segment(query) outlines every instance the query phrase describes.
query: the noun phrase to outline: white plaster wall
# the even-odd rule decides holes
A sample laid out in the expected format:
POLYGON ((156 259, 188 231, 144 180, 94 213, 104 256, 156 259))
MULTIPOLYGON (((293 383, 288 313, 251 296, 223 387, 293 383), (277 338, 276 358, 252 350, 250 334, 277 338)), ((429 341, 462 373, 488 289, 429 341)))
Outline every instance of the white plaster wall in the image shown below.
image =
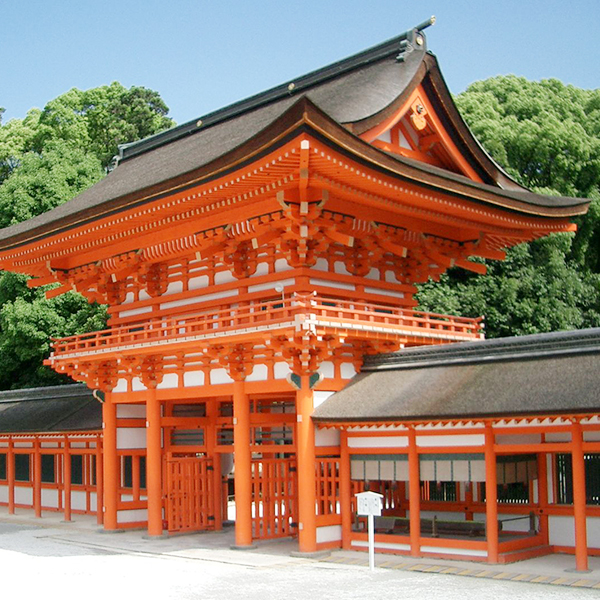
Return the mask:
POLYGON ((82 491, 71 491, 71 508, 75 510, 86 510, 86 493, 82 491))
POLYGON ((342 363, 340 369, 341 379, 350 379, 355 376, 357 372, 353 363, 342 363))
POLYGON ((406 448, 408 445, 408 436, 386 436, 384 437, 348 437, 348 446, 351 448, 406 448))
POLYGON ((228 269, 226 270, 215 273, 215 277, 214 280, 216 286, 221 284, 228 283, 236 281, 236 279, 232 273, 228 269))
POLYGON ((285 259, 280 258, 276 260, 274 266, 275 272, 279 272, 288 271, 292 269, 292 268, 285 259))
POLYGON ((233 297, 238 295, 238 289, 232 289, 208 294, 175 300, 161 304, 159 308, 164 309, 173 308, 197 304, 203 302, 233 297))
POLYGON ((269 272, 269 264, 266 262, 259 262, 257 266, 256 270, 252 277, 257 277, 267 275, 269 272))
POLYGON ((117 449, 140 449, 146 447, 146 428, 117 428, 117 449))
POLYGON ((396 277, 396 276, 393 270, 387 270, 385 273, 385 281, 389 283, 400 283, 396 277))
POLYGON ((188 282, 188 290, 194 290, 199 289, 207 287, 209 283, 209 279, 207 275, 203 275, 191 278, 188 282))
POLYGON ((54 489, 41 489, 41 497, 42 507, 51 508, 58 508, 58 500, 59 492, 54 489))
POLYGON ((287 362, 278 362, 274 364, 274 379, 285 379, 290 372, 291 374, 291 370, 287 362))
POLYGON ((329 361, 323 361, 318 369, 322 376, 328 378, 333 378, 334 376, 334 366, 333 362, 329 361))
POLYGON ((71 442, 71 448, 75 449, 79 448, 80 449, 85 449, 86 447, 86 443, 84 442, 71 442))
POLYGON ((570 442, 571 438, 570 433, 566 432, 562 433, 563 432, 556 432, 552 433, 547 433, 545 437, 546 442, 570 442))
POLYGON ((135 316, 143 314, 152 313, 152 306, 147 307, 142 307, 119 312, 118 315, 122 318, 131 316, 135 316))
POLYGON ((278 292, 274 289, 279 286, 284 286, 284 295, 286 286, 292 286, 296 283, 294 278, 289 278, 284 280, 274 281, 253 285, 248 287, 248 292, 250 293, 263 291, 268 290, 272 291, 274 296, 280 298, 281 296, 281 292, 278 292))
POLYGON ((482 446, 485 442, 485 438, 483 434, 476 434, 470 435, 466 434, 464 435, 438 435, 416 436, 416 442, 419 447, 434 447, 457 446, 482 446))
POLYGON ((427 519, 431 519, 436 515, 438 520, 465 521, 465 516, 463 512, 454 512, 446 511, 442 512, 434 511, 420 511, 421 518, 427 519))
POLYGON ((183 291, 183 285, 182 281, 174 281, 168 285, 165 295, 169 295, 179 293, 183 291))
POLYGON ((137 509, 135 510, 119 510, 117 514, 117 519, 118 523, 129 523, 143 521, 147 521, 147 509, 137 509))
MULTIPOLYGON (((549 516, 549 540, 551 545, 566 546, 575 547, 574 517, 570 516, 549 516)), ((600 517, 587 517, 586 522, 587 528, 588 548, 600 549, 600 517)))
POLYGON ((322 404, 328 398, 335 393, 332 391, 315 391, 313 394, 313 405, 315 409, 322 404))
POLYGON ((15 502, 18 504, 33 505, 33 492, 32 488, 15 487, 15 502))
POLYGON ((600 517, 587 517, 587 526, 588 546, 589 548, 600 549, 600 517))
POLYGON ((7 448, 8 446, 8 442, 0 442, 0 448, 7 448))
POLYGON ((337 261, 334 264, 334 272, 337 274, 351 275, 351 274, 347 269, 344 263, 345 262, 337 261))
POLYGON ((41 448, 58 448, 59 446, 58 442, 42 442, 41 444, 41 448))
POLYGON ((468 557, 487 557, 487 551, 485 550, 459 549, 461 548, 448 548, 429 546, 421 546, 420 551, 425 554, 447 554, 458 555, 468 557))
POLYGON ((335 429, 317 429, 315 432, 315 445, 319 447, 326 446, 340 446, 340 434, 339 430, 335 429))
MULTIPOLYGON (((375 541, 375 548, 404 551, 410 551, 410 544, 400 544, 381 542, 375 541)), ((368 541, 358 540, 351 540, 351 547, 359 547, 361 548, 368 547, 368 541)))
POLYGON ((32 443, 30 442, 14 442, 14 447, 17 448, 32 448, 32 443))
POLYGON ((190 371, 184 373, 184 387, 188 387, 199 386, 204 385, 205 380, 205 376, 203 371, 190 371))
POLYGON ((0 485, 0 502, 3 502, 7 503, 8 501, 8 486, 6 485, 0 485))
POLYGON ((233 379, 228 375, 226 369, 221 368, 219 369, 215 369, 211 370, 210 375, 210 384, 219 384, 232 383, 233 379))
POLYGON ((128 388, 128 384, 127 379, 122 378, 117 381, 117 384, 113 390, 113 393, 122 393, 127 392, 128 388))
POLYGON ((355 290, 355 286, 352 284, 335 281, 326 280, 322 279, 312 278, 310 280, 310 284, 313 285, 338 289, 342 289, 351 291, 355 290))
POLYGON ((252 373, 246 377, 246 381, 266 381, 268 378, 268 369, 266 365, 262 364, 259 364, 254 366, 252 373))
POLYGON ((568 546, 574 546, 575 542, 574 533, 574 518, 571 516, 549 516, 549 541, 551 545, 568 546))
POLYGON ((177 373, 168 373, 164 375, 162 380, 160 384, 158 384, 157 389, 167 389, 178 388, 179 378, 177 373))
POLYGON ((327 259, 322 258, 318 258, 316 262, 312 269, 327 272, 328 270, 328 263, 327 259))
POLYGON ((600 431, 584 431, 583 434, 584 441, 588 442, 595 441, 600 441, 600 431))
POLYGON ((340 541, 342 538, 342 530, 341 525, 333 525, 329 526, 317 527, 316 532, 316 539, 317 543, 322 543, 336 541, 340 541))
POLYGON ((551 504, 555 502, 554 496, 553 481, 552 467, 553 455, 548 454, 546 457, 547 467, 547 481, 548 499, 548 503, 551 504))
POLYGON ((144 391, 148 388, 144 385, 139 377, 136 377, 132 379, 132 383, 131 387, 132 391, 144 391))
MULTIPOLYGON (((527 517, 525 518, 513 521, 509 521, 503 524, 503 530, 506 531, 529 532, 529 517, 525 515, 522 515, 527 517)), ((499 513, 497 518, 501 521, 505 519, 511 519, 521 515, 511 514, 503 514, 499 513)))
POLYGON ((386 289, 380 288, 369 287, 365 287, 365 292, 375 294, 387 296, 397 298, 404 298, 404 293, 386 289))
POLYGON ((541 443, 541 434, 513 434, 509 435, 496 435, 496 443, 499 445, 526 444, 534 444, 541 443))
POLYGON ((146 418, 145 404, 119 404, 116 406, 117 418, 130 418, 134 419, 139 418, 146 418))

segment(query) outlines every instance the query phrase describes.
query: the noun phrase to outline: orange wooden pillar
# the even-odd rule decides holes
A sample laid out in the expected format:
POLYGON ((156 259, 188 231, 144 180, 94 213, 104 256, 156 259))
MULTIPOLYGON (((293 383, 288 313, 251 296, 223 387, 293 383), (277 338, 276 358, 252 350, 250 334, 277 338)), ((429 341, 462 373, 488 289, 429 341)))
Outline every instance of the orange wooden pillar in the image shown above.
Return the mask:
POLYGON ((497 475, 496 456, 494 450, 494 444, 495 438, 491 423, 486 423, 485 428, 485 456, 486 478, 485 484, 486 496, 486 531, 488 563, 498 563, 499 553, 498 507, 497 500, 497 475))
POLYGON ((571 427, 572 443, 571 451, 572 455, 573 491, 573 500, 575 535, 575 545, 576 567, 577 571, 588 571, 587 534, 586 511, 586 502, 585 465, 583 447, 583 433, 581 425, 578 420, 574 420, 571 427))
POLYGON ((162 440, 161 417, 161 406, 157 396, 156 387, 151 387, 146 394, 146 448, 147 456, 146 460, 147 478, 148 526, 147 531, 149 537, 161 536, 163 532, 162 487, 162 440))
POLYGON ((547 458, 547 454, 543 453, 538 453, 537 457, 538 467, 538 492, 539 516, 539 521, 540 533, 543 538, 543 544, 546 545, 549 543, 549 520, 547 512, 548 502, 548 481, 547 458))
POLYGON ((96 492, 97 524, 102 525, 104 521, 104 515, 103 511, 104 505, 104 467, 103 460, 102 437, 98 436, 96 439, 96 444, 95 463, 96 469, 95 478, 96 492))
POLYGON ((411 556, 420 556, 420 477, 419 458, 416 441, 416 433, 413 427, 409 427, 408 434, 408 457, 409 479, 409 515, 411 556))
POLYGON ((213 498, 210 504, 213 508, 214 527, 217 531, 222 530, 223 516, 223 491, 221 471, 221 454, 216 452, 215 448, 217 444, 216 433, 216 422, 218 406, 216 401, 208 401, 206 406, 208 421, 205 430, 205 436, 208 456, 212 458, 213 477, 211 489, 213 498))
POLYGON ((117 451, 117 430, 116 405, 112 403, 112 394, 106 393, 103 405, 103 467, 104 483, 103 487, 104 491, 104 529, 110 531, 117 529, 117 514, 119 482, 119 465, 117 451))
POLYGON ((40 447, 40 443, 38 439, 35 439, 33 446, 34 451, 33 456, 33 501, 35 516, 39 518, 42 516, 42 500, 41 471, 42 465, 40 447))
POLYGON ((71 521, 71 462, 70 443, 66 435, 64 439, 63 458, 63 478, 64 500, 64 521, 71 521))
POLYGON ((8 514, 15 514, 15 464, 14 443, 11 438, 8 443, 7 462, 7 473, 8 495, 8 514))
POLYGON ((248 397, 245 391, 245 380, 235 380, 233 386, 234 459, 235 463, 234 474, 236 512, 235 531, 235 548, 247 548, 252 547, 252 482, 250 436, 250 410, 248 397))
POLYGON ((340 443, 340 505, 342 525, 342 547, 349 550, 351 546, 352 508, 351 466, 347 440, 348 438, 346 431, 342 429, 340 443))
POLYGON ((311 417, 314 408, 313 399, 313 393, 310 387, 310 379, 308 375, 302 375, 300 388, 296 393, 297 431, 296 442, 297 456, 298 490, 299 552, 309 553, 317 551, 316 532, 316 506, 315 435, 314 426, 311 417))

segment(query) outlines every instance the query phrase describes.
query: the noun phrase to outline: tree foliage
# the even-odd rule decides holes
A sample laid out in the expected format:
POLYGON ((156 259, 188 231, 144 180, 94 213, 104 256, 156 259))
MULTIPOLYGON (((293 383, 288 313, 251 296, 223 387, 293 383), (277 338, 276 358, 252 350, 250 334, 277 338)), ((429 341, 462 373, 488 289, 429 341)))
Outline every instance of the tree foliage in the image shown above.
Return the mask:
MULTIPOLYGON (((170 127, 174 123, 167 117, 168 109, 157 92, 141 87, 126 88, 117 82, 82 92, 75 88, 47 103, 43 110, 31 109, 24 119, 14 119, 2 124, 0 108, 0 228, 12 225, 47 211, 69 200, 102 178, 106 173, 119 144, 131 142, 170 127)), ((26 276, 5 272, 0 274, 0 352, 4 366, 0 374, 0 389, 26 387, 71 382, 68 378, 57 374, 43 364, 43 359, 50 354, 50 337, 61 337, 105 328, 107 314, 105 306, 91 305, 79 294, 69 293, 46 301, 43 289, 28 289, 26 276)))
POLYGON ((520 77, 506 76, 476 82, 456 98, 456 103, 473 132, 493 158, 516 180, 539 193, 592 198, 589 214, 579 220, 577 234, 556 234, 534 242, 520 245, 508 251, 506 262, 487 261, 488 275, 481 277, 453 269, 438 283, 431 282, 421 286, 417 297, 423 309, 472 316, 486 315, 487 337, 495 337, 599 326, 600 319, 600 90, 582 90, 555 80, 532 82, 520 77))

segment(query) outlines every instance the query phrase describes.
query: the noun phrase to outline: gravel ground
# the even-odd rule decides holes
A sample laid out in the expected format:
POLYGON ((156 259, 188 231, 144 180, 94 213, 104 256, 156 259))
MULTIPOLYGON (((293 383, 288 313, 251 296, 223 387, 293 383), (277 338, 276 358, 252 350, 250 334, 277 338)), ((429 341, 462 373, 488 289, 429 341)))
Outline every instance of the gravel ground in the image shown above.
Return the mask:
POLYGON ((16 599, 42 598, 46 600, 96 599, 113 600, 142 598, 146 600, 208 600, 255 599, 266 600, 343 599, 462 600, 473 597, 482 600, 503 598, 518 599, 576 599, 599 598, 598 590, 572 589, 529 583, 495 581, 472 578, 379 569, 372 573, 364 567, 331 564, 281 555, 262 555, 260 551, 242 552, 219 550, 186 554, 169 552, 159 553, 119 548, 119 536, 111 536, 107 542, 94 543, 98 536, 66 535, 64 530, 0 523, 0 561, 2 576, 0 599, 16 599))

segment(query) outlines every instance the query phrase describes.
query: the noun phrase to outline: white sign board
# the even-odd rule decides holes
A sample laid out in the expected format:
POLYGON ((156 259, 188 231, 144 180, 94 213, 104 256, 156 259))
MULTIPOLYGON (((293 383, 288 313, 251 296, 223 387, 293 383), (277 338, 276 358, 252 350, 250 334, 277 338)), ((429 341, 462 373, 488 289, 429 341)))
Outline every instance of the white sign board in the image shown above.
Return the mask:
POLYGON ((376 516, 381 516, 382 512, 382 501, 383 495, 373 492, 368 491, 356 494, 357 500, 357 514, 365 516, 371 515, 376 516))
POLYGON ((373 571, 375 567, 374 548, 374 516, 381 516, 382 512, 382 501, 383 495, 375 492, 368 491, 356 494, 357 502, 357 514, 363 516, 368 516, 368 533, 369 555, 369 560, 370 570, 373 571))

